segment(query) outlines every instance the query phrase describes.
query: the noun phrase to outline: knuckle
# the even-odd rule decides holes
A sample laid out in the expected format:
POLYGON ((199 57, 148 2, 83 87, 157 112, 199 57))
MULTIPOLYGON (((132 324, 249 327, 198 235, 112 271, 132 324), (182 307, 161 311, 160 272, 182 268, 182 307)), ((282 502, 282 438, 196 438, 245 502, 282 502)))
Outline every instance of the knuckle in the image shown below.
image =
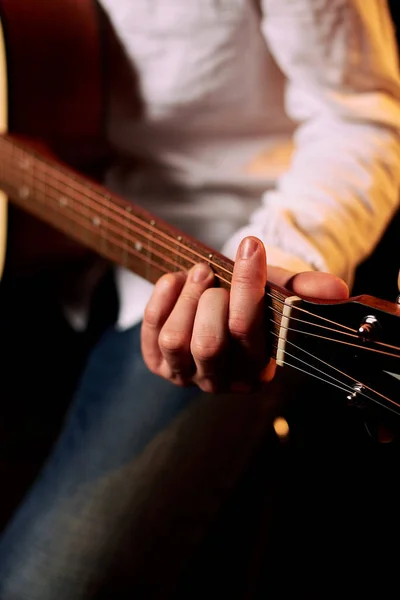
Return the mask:
POLYGON ((163 287, 167 285, 169 285, 173 283, 175 279, 175 277, 173 273, 167 273, 159 277, 159 278, 156 283, 156 287, 158 288, 163 287))
POLYGON ((167 330, 162 330, 159 336, 159 345, 160 349, 172 355, 176 354, 180 354, 186 349, 187 345, 185 337, 182 332, 174 330, 169 329, 167 330))
POLYGON ((266 271, 266 262, 265 255, 263 256, 259 254, 257 260, 239 260, 235 262, 233 273, 233 283, 243 283, 251 286, 255 288, 263 287, 265 285, 266 271))
POLYGON ((143 317, 143 321, 145 325, 152 329, 157 329, 161 325, 162 321, 162 315, 161 311, 157 309, 154 305, 147 305, 145 309, 143 317))
POLYGON ((242 340, 248 338, 250 331, 249 323, 244 312, 242 311, 236 310, 231 312, 229 319, 229 323, 228 325, 231 335, 237 339, 242 340))
POLYGON ((233 280, 233 284, 237 287, 242 287, 246 289, 263 290, 265 283, 263 278, 263 274, 259 270, 250 268, 247 264, 246 267, 238 268, 234 271, 233 280))
POLYGON ((199 301, 199 307, 203 310, 206 306, 206 309, 212 306, 224 307, 226 310, 229 305, 229 293, 227 289, 221 288, 210 287, 203 291, 199 301))
POLYGON ((156 287, 159 289, 167 290, 174 286, 178 285, 181 282, 184 275, 182 272, 178 272, 174 273, 167 273, 161 276, 156 283, 156 287))
POLYGON ((229 297, 228 291, 222 288, 210 287, 209 286, 202 294, 202 302, 206 301, 213 300, 219 296, 224 296, 229 297))
POLYGON ((202 362, 207 362, 211 361, 220 356, 223 350, 225 343, 223 338, 215 335, 209 334, 211 335, 199 335, 192 339, 191 346, 191 351, 192 355, 202 362))
POLYGON ((236 287, 247 289, 253 288, 257 290, 259 286, 255 284, 254 277, 252 277, 250 272, 239 272, 241 273, 236 273, 234 279, 234 285, 236 285, 236 287))
POLYGON ((180 295, 180 299, 186 304, 192 305, 193 306, 197 306, 201 294, 194 289, 188 287, 182 291, 180 295))

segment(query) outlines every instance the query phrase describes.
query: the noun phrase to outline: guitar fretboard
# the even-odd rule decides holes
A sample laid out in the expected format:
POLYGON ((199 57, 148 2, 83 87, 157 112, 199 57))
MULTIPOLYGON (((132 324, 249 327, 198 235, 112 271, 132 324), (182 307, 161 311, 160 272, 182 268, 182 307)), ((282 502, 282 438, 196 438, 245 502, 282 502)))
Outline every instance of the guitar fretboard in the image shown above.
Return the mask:
MULTIPOLYGON (((66 166, 47 158, 11 136, 0 136, 0 186, 13 203, 110 260, 130 270, 154 284, 162 274, 190 269, 197 262, 207 262, 212 268, 219 284, 229 290, 234 266, 232 261, 153 216, 143 209, 111 193, 107 189, 66 166)), ((281 289, 270 286, 268 295, 277 323, 274 327, 278 334, 283 302, 286 296, 281 289)))

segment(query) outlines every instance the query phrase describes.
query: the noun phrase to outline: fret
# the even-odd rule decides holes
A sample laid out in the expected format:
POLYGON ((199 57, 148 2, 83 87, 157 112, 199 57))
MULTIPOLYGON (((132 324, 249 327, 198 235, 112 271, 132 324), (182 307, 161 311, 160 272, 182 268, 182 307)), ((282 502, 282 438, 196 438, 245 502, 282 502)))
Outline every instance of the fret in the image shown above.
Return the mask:
POLYGON ((154 228, 156 224, 155 220, 151 219, 149 225, 150 223, 150 232, 147 238, 147 243, 146 250, 148 259, 146 273, 146 279, 150 281, 152 280, 152 268, 151 262, 153 259, 153 244, 154 228))
MULTIPOLYGON (((122 266, 127 268, 129 263, 129 253, 127 248, 124 248, 122 252, 122 266)), ((143 248, 142 244, 137 238, 134 243, 134 247, 136 251, 141 252, 143 248)), ((125 236, 129 235, 129 222, 128 217, 125 217, 124 232, 125 236)), ((131 214, 132 210, 131 204, 127 205, 125 210, 127 215, 131 214)))
MULTIPOLYGON (((154 280, 153 270, 156 266, 161 267, 161 271, 171 271, 189 268, 201 260, 216 262, 218 258, 202 248, 201 244, 184 242, 182 236, 170 231, 166 223, 161 226, 152 219, 143 218, 136 209, 126 210, 126 205, 122 208, 115 198, 102 193, 95 187, 90 189, 84 179, 67 173, 67 169, 57 169, 43 159, 28 155, 25 150, 6 138, 0 138, 0 152, 5 154, 3 146, 11 152, 12 165, 5 160, 1 164, 6 165, 8 190, 13 187, 12 195, 15 202, 21 204, 32 213, 39 210, 42 216, 43 208, 32 203, 28 206, 26 201, 31 194, 35 197, 35 192, 40 191, 40 201, 74 221, 76 225, 75 237, 86 243, 89 230, 92 240, 97 239, 98 245, 96 249, 103 255, 108 254, 104 242, 118 234, 121 239, 121 250, 118 262, 127 266, 129 255, 134 253, 136 262, 142 255, 147 265, 145 275, 149 280, 154 280), (12 154, 17 149, 19 153, 18 162, 12 154), (16 181, 19 181, 19 193, 15 192, 16 181), (147 252, 142 251, 147 247, 147 252)), ((224 284, 229 285, 232 265, 229 260, 227 273, 217 265, 215 269, 217 276, 225 280, 224 284)), ((5 169, 3 165, 3 180, 5 169)))
MULTIPOLYGON (((94 227, 98 229, 99 234, 100 238, 101 251, 104 256, 107 256, 108 240, 107 232, 109 228, 109 213, 104 211, 101 214, 99 213, 96 214, 96 208, 91 212, 95 213, 92 216, 92 223, 94 227)), ((109 206, 110 200, 105 196, 104 201, 108 207, 109 206)), ((92 191, 90 187, 88 189, 88 193, 92 191)), ((124 250, 121 250, 121 255, 123 254, 124 250)))
POLYGON ((185 270, 185 266, 182 263, 182 255, 180 247, 181 246, 183 241, 183 237, 179 234, 176 239, 176 253, 178 258, 177 261, 177 266, 175 267, 175 271, 178 272, 184 270, 185 270))

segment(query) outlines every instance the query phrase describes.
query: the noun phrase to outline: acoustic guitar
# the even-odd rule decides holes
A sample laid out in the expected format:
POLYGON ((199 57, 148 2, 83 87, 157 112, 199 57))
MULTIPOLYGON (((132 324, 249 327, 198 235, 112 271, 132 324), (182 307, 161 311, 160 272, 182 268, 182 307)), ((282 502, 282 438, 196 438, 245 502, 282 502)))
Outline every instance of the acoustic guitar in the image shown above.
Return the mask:
MULTIPOLYGON (((94 0, 0 0, 1 33, 0 54, 0 227, 1 264, 9 268, 25 253, 34 257, 40 244, 49 246, 46 250, 51 253, 56 231, 68 250, 84 247, 115 263, 124 266, 153 283, 164 273, 188 268, 200 261, 205 261, 213 268, 217 283, 229 289, 234 264, 222 255, 106 189, 86 174, 104 155, 104 90, 107 61, 104 22, 94 0), (46 223, 46 235, 34 235, 46 223)), ((365 295, 338 302, 322 302, 294 296, 287 290, 268 283, 265 295, 272 355, 280 366, 289 366, 337 388, 350 404, 400 415, 400 305, 365 295)))

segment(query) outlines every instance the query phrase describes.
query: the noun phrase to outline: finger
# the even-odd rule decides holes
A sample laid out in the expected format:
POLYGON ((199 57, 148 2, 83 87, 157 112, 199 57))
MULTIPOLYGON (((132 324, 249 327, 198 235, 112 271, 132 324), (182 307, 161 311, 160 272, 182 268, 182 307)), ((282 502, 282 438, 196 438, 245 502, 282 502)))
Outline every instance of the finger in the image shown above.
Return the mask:
POLYGON ((227 325, 229 305, 229 294, 226 289, 207 289, 200 298, 194 324, 191 345, 191 353, 196 366, 196 384, 205 392, 216 392, 223 388, 223 382, 225 378, 225 370, 226 362, 223 357, 228 345, 229 333, 227 325))
MULTIPOLYGON (((268 270, 269 279, 271 282, 291 290, 297 295, 313 298, 339 300, 346 300, 349 296, 349 292, 348 287, 343 280, 331 274, 313 271, 296 274, 288 270, 278 267, 271 266, 268 270)), ((269 382, 274 378, 276 371, 276 361, 272 359, 262 372, 260 378, 263 382, 269 382)))
POLYGON ((145 363, 152 372, 157 372, 161 365, 163 358, 158 341, 160 332, 173 308, 181 292, 186 279, 186 274, 182 272, 174 274, 169 274, 165 275, 159 279, 155 286, 151 297, 145 309, 141 331, 141 343, 142 353, 145 363))
POLYGON ((264 319, 265 306, 264 301, 267 272, 265 249, 261 241, 253 237, 248 237, 243 240, 238 250, 237 256, 233 271, 230 297, 229 318, 229 330, 232 337, 244 352, 246 357, 250 357, 254 368, 258 368, 265 357, 266 346, 265 342, 264 319))
POLYGON ((349 290, 347 284, 341 279, 331 274, 320 272, 305 272, 294 275, 289 282, 290 289, 296 294, 313 298, 339 300, 346 300, 349 296, 349 290))
POLYGON ((202 263, 195 266, 189 271, 187 279, 179 297, 172 311, 160 332, 159 341, 159 347, 171 374, 166 376, 171 377, 178 383, 180 378, 183 384, 187 378, 192 376, 194 369, 194 363, 190 351, 190 346, 194 322, 199 300, 204 291, 214 283, 214 273, 208 265, 202 263))
POLYGON ((347 284, 341 279, 334 275, 322 272, 309 271, 296 274, 283 268, 270 266, 268 269, 268 277, 271 282, 289 289, 298 295, 313 298, 339 300, 346 300, 349 296, 349 290, 347 284))

